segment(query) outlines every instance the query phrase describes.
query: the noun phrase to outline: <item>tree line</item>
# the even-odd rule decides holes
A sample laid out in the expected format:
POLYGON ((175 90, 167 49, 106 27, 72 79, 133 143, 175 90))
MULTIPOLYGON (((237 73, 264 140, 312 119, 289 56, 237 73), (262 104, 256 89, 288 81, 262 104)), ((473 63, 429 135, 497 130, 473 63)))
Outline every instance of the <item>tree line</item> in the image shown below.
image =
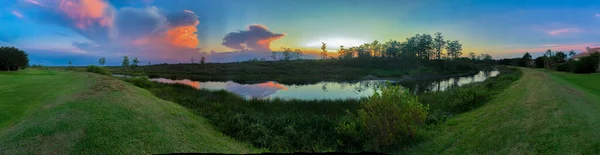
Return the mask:
POLYGON ((593 73, 599 71, 600 57, 600 53, 594 53, 589 56, 579 58, 579 60, 575 60, 573 57, 577 54, 572 50, 568 52, 558 51, 553 51, 549 49, 541 56, 533 59, 530 53, 526 52, 523 56, 519 58, 505 59, 499 60, 499 64, 506 65, 535 68, 544 68, 552 70, 569 72, 578 73, 593 73))
POLYGON ((26 54, 23 50, 13 47, 9 47, 4 46, 0 47, 0 66, 2 66, 2 70, 9 71, 16 71, 20 69, 23 69, 29 66, 29 60, 27 52, 26 54))
MULTIPOLYGON (((455 59, 459 58, 463 55, 462 50, 463 50, 462 45, 458 40, 445 40, 442 33, 438 32, 433 35, 427 34, 417 34, 414 36, 408 38, 404 41, 390 40, 384 43, 381 43, 376 40, 371 43, 365 43, 359 46, 347 47, 343 46, 337 51, 338 55, 337 60, 362 59, 399 59, 422 60, 432 60, 455 59)), ((286 60, 299 59, 304 53, 299 49, 292 49, 283 47, 281 51, 273 51, 271 57, 274 61, 279 60, 286 60), (278 52, 282 58, 277 58, 278 52)), ((488 54, 475 55, 476 54, 471 52, 468 57, 473 60, 490 60, 493 58, 488 54)), ((319 55, 319 59, 330 59, 334 57, 328 57, 327 44, 322 41, 321 51, 319 55)))

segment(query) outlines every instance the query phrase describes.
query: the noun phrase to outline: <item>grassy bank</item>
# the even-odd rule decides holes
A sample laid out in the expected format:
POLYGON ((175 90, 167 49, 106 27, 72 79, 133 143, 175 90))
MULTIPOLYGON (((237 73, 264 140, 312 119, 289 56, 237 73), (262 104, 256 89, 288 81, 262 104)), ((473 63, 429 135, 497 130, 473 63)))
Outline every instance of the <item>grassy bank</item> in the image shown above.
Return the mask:
MULTIPOLYGON (((313 152, 336 151, 361 151, 365 141, 351 142, 359 146, 346 144, 342 139, 347 139, 346 135, 341 135, 336 130, 339 124, 348 117, 348 112, 358 111, 360 103, 367 100, 322 100, 312 101, 290 100, 247 100, 226 91, 219 91, 197 90, 189 86, 176 84, 163 84, 149 81, 142 78, 125 79, 139 87, 146 88, 159 98, 174 102, 193 110, 202 116, 208 118, 218 129, 226 134, 239 140, 251 143, 257 147, 266 148, 275 152, 313 152)), ((474 90, 485 87, 489 92, 482 96, 491 98, 494 94, 491 90, 504 88, 518 78, 518 69, 500 67, 501 74, 483 83, 474 84, 423 97, 430 100, 419 100, 424 104, 436 105, 433 110, 449 107, 447 104, 475 107, 484 104, 484 100, 477 100, 478 105, 472 105, 471 98, 450 103, 440 102, 446 99, 438 96, 452 97, 459 95, 471 95, 472 92, 456 94, 465 89, 474 90)), ((402 142, 405 144, 413 142, 402 142)))
POLYGON ((409 149, 403 153, 426 154, 437 154, 441 152, 451 154, 577 154, 581 153, 588 154, 597 154, 600 150, 600 136, 596 133, 600 132, 600 100, 598 86, 598 74, 581 75, 523 68, 523 77, 480 108, 456 116, 450 119, 444 124, 428 133, 430 138, 416 147, 409 149))
POLYGON ((198 81, 224 81, 231 80, 240 83, 248 83, 268 81, 276 81, 285 84, 313 83, 323 81, 338 81, 359 80, 366 77, 371 78, 408 78, 441 77, 447 75, 475 72, 490 67, 489 65, 481 63, 477 64, 466 60, 456 60, 452 61, 448 60, 424 61, 412 60, 385 60, 305 60, 283 61, 265 61, 226 63, 204 64, 162 64, 147 66, 141 66, 134 69, 128 68, 125 70, 121 67, 109 67, 112 73, 139 75, 147 75, 151 77, 160 77, 174 79, 188 79, 198 81))
POLYGON ((207 120, 174 103, 162 100, 155 97, 147 91, 110 77, 87 73, 82 73, 48 70, 29 69, 16 72, 0 72, 0 153, 5 154, 90 154, 99 152, 113 154, 138 154, 188 152, 207 152, 246 153, 256 151, 251 146, 236 141, 215 130, 207 120))

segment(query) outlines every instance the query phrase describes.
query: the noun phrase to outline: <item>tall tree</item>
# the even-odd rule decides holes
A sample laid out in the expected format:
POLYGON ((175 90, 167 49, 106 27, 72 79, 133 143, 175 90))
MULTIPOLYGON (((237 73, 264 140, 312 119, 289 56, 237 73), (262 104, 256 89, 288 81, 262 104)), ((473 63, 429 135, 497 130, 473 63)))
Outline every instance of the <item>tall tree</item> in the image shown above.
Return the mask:
POLYGON ((129 67, 130 63, 128 56, 124 56, 123 58, 122 65, 122 70, 125 70, 129 67))
POLYGON ((272 51, 271 57, 273 60, 274 61, 278 60, 277 59, 277 54, 276 56, 277 52, 276 51, 272 51))
POLYGON ((462 54, 462 44, 460 44, 458 40, 451 41, 449 40, 448 39, 446 49, 448 53, 447 53, 451 58, 455 59, 461 56, 462 54))
POLYGON ((373 57, 381 57, 382 55, 382 46, 379 42, 379 41, 376 40, 370 44, 371 49, 373 54, 372 53, 373 57))
POLYGON ((207 59, 203 56, 202 55, 200 62, 200 64, 205 64, 205 59, 207 59))
POLYGON ((106 62, 106 58, 104 57, 99 59, 99 64, 102 66, 104 66, 106 62))
POLYGON ((327 46, 325 42, 322 42, 321 51, 322 49, 321 55, 320 53, 321 59, 327 59, 327 48, 326 50, 327 46))
POLYGON ((191 64, 194 64, 196 60, 193 56, 190 60, 191 64))
POLYGON ((435 36, 433 44, 435 51, 435 55, 436 59, 441 59, 442 55, 442 51, 444 48, 446 44, 446 42, 443 37, 441 33, 440 32, 436 32, 438 33, 435 33, 435 36))
POLYGON ((136 67, 138 67, 138 65, 140 61, 139 62, 138 58, 134 58, 132 61, 131 67, 133 71, 134 70, 135 70, 136 67))
POLYGON ((290 48, 288 48, 282 47, 284 60, 285 61, 291 60, 292 56, 293 58, 293 53, 294 51, 290 48))
POLYGON ((561 51, 557 52, 556 52, 554 61, 557 63, 562 63, 566 62, 567 58, 567 54, 561 51))

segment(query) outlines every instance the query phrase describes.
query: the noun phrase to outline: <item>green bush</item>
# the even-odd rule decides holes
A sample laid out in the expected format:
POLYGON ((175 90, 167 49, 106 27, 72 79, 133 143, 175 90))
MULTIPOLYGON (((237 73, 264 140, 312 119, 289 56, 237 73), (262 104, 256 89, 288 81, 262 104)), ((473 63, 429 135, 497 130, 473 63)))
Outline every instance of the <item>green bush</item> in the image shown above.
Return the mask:
POLYGON ((86 72, 89 72, 98 74, 105 75, 109 76, 112 75, 110 71, 107 69, 100 67, 92 65, 91 65, 86 68, 86 72))
POLYGON ((598 71, 598 69, 600 61, 600 53, 595 53, 589 56, 580 58, 580 60, 575 62, 573 73, 592 73, 598 71))
POLYGON ((408 142, 415 137, 419 126, 424 125, 428 114, 428 107, 419 103, 418 98, 410 94, 408 90, 400 86, 390 86, 380 88, 381 93, 376 93, 367 100, 361 103, 360 108, 355 115, 350 113, 348 117, 337 126, 336 130, 341 137, 342 143, 346 142, 346 145, 354 145, 358 142, 359 147, 362 141, 362 150, 368 150, 379 151, 391 148, 397 144, 408 142))

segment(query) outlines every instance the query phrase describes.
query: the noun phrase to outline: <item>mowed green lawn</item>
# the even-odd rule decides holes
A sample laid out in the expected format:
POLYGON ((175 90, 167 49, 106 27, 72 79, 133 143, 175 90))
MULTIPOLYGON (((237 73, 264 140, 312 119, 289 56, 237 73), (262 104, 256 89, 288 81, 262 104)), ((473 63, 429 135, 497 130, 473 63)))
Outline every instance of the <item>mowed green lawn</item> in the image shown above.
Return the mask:
POLYGON ((459 115, 451 119, 445 124, 433 131, 427 131, 429 139, 405 151, 412 154, 436 154, 440 153, 455 154, 583 154, 600 154, 600 75, 596 74, 581 75, 523 68, 523 77, 493 99, 478 109, 459 115))
POLYGON ((207 120, 194 114, 177 104, 159 99, 142 89, 114 78, 88 73, 81 73, 60 71, 27 69, 17 72, 0 72, 0 154, 85 154, 94 153, 117 154, 140 154, 186 152, 248 153, 259 151, 246 144, 238 142, 215 130, 207 120))

